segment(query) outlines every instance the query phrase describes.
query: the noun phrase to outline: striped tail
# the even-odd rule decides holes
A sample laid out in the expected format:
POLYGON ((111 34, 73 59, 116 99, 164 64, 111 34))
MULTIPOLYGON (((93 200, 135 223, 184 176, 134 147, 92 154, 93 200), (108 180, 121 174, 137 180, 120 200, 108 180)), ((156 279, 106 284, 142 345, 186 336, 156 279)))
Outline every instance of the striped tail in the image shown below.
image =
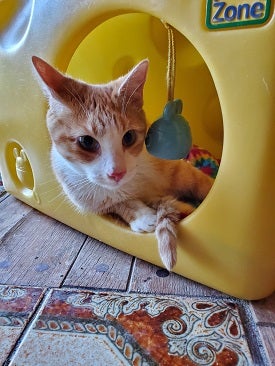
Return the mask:
POLYGON ((193 212, 195 208, 188 203, 174 199, 173 197, 167 196, 160 201, 155 207, 157 210, 157 222, 155 231, 158 243, 159 254, 162 261, 167 270, 171 271, 177 260, 177 225, 180 220, 193 212))
POLYGON ((171 271, 177 260, 177 224, 180 220, 180 212, 176 210, 174 206, 171 204, 171 200, 166 200, 168 201, 163 201, 158 205, 157 212, 156 237, 157 237, 159 254, 162 261, 167 270, 171 271))

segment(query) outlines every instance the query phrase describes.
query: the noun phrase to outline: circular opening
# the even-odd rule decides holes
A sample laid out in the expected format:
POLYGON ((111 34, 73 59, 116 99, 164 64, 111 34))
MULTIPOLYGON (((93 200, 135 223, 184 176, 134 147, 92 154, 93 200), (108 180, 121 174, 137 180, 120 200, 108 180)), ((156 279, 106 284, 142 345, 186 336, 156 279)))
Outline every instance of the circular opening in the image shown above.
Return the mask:
MULTIPOLYGON (((130 13, 117 16, 109 19, 102 23, 86 36, 76 50, 67 68, 68 74, 91 83, 105 83, 126 73, 142 59, 148 58, 150 62, 149 71, 144 92, 144 107, 149 124, 159 118, 167 101, 167 92, 166 79, 168 43, 166 29, 160 20, 148 14, 138 13, 130 13)), ((191 43, 179 32, 175 30, 176 52, 176 70, 175 97, 183 100, 183 114, 190 124, 194 143, 211 152, 215 157, 220 158, 222 153, 223 137, 223 126, 221 109, 216 89, 210 72, 203 58, 191 43)))

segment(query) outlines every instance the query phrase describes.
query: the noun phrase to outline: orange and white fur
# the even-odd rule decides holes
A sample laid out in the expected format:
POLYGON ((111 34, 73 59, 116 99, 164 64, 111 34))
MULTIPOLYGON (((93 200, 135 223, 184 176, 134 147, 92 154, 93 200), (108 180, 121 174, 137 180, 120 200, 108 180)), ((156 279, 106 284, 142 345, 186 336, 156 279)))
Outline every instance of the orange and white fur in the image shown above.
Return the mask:
POLYGON ((65 76, 41 59, 33 56, 33 63, 42 81, 42 87, 50 105, 47 115, 47 124, 52 142, 51 159, 53 170, 67 197, 80 211, 101 214, 111 213, 118 215, 136 232, 156 232, 160 256, 165 267, 170 271, 176 262, 177 225, 182 214, 188 215, 195 209, 180 199, 190 197, 200 201, 204 199, 213 184, 213 180, 184 160, 173 161, 155 158, 148 153, 144 144, 147 128, 146 118, 143 108, 143 90, 148 67, 148 60, 143 60, 126 75, 104 85, 93 85, 65 76))

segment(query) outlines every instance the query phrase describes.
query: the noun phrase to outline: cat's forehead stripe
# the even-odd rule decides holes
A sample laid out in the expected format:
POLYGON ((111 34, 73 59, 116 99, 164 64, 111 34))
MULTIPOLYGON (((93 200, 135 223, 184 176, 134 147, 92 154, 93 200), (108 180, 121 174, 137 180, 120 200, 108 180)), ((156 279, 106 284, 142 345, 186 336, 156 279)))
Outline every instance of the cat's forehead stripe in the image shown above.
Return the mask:
POLYGON ((105 87, 99 88, 101 87, 88 87, 86 91, 87 94, 85 100, 86 120, 88 129, 92 129, 95 135, 101 135, 105 133, 107 128, 111 125, 116 125, 116 119, 113 117, 115 108, 116 108, 114 101, 112 99, 112 94, 110 89, 105 87), (115 120, 115 124, 113 123, 115 120))
POLYGON ((112 129, 123 130, 126 126, 128 122, 126 118, 123 118, 119 111, 119 106, 109 100, 105 98, 96 98, 95 102, 88 105, 87 108, 89 110, 87 124, 88 124, 88 128, 92 128, 93 132, 97 135, 101 136, 105 134, 107 130, 112 129))

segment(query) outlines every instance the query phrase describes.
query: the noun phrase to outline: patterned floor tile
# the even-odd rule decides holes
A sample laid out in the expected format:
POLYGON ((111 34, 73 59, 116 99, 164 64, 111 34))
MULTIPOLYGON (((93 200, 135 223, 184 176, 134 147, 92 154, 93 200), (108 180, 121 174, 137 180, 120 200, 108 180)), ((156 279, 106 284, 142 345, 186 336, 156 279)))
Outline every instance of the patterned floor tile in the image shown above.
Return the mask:
POLYGON ((1 365, 9 354, 15 343, 25 327, 33 312, 43 292, 42 289, 36 288, 21 288, 13 286, 0 286, 0 361, 1 365))
POLYGON ((135 294, 107 293, 100 293, 87 291, 53 290, 32 328, 24 339, 13 358, 11 364, 15 366, 26 365, 30 366, 45 365, 91 365, 95 366, 110 365, 141 365, 145 366, 162 365, 188 366, 201 365, 224 365, 228 366, 253 364, 241 321, 237 303, 217 299, 215 300, 188 298, 176 296, 159 296, 135 294))
POLYGON ((0 197, 3 193, 4 194, 5 191, 2 180, 1 173, 0 174, 0 197))

